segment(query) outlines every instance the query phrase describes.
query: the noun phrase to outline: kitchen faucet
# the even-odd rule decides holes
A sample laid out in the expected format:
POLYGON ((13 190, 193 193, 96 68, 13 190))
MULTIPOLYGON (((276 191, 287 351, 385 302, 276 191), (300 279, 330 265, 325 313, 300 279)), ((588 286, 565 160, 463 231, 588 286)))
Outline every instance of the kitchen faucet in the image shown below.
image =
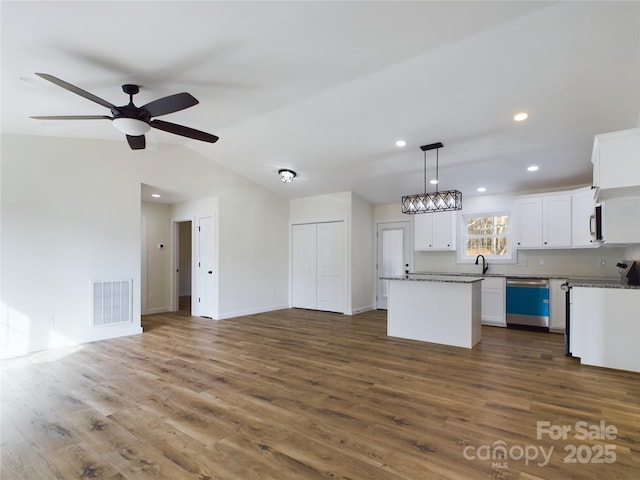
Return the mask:
POLYGON ((480 264, 479 263, 479 259, 481 256, 482 260, 482 272, 484 275, 487 271, 489 267, 489 264, 485 262, 485 258, 484 256, 480 254, 481 255, 477 255, 475 262, 476 265, 480 264))

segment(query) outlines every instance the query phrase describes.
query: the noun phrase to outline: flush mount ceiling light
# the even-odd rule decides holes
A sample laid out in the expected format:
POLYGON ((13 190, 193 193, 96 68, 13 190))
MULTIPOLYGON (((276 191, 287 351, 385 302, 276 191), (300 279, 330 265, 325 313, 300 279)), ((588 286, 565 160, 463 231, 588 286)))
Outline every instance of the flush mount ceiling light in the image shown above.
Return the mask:
POLYGON ((527 119, 528 118, 528 114, 525 112, 521 112, 519 113, 518 113, 513 117, 516 122, 521 122, 527 119))
POLYGON ((395 144, 398 147, 402 147, 406 146, 406 141, 402 140, 397 140, 395 144))
POLYGON ((527 170, 530 172, 534 172, 539 170, 539 167, 536 165, 532 165, 527 168, 527 170))
POLYGON ((483 193, 481 192, 486 192, 486 188, 484 187, 479 187, 477 188, 477 192, 483 193))
POLYGON ((161 196, 160 194, 155 193, 151 195, 153 198, 160 198, 161 196))
POLYGON ((462 210, 462 193, 457 190, 439 191, 427 193, 426 158, 426 152, 430 150, 436 150, 436 185, 439 180, 438 175, 439 165, 438 150, 444 146, 441 142, 425 145, 420 147, 424 154, 424 193, 402 196, 402 213, 407 214, 415 214, 456 210, 462 210))
POLYGON ((278 172, 280 176, 281 181, 285 183, 291 183, 296 176, 296 174, 294 171, 287 169, 280 169, 278 172))

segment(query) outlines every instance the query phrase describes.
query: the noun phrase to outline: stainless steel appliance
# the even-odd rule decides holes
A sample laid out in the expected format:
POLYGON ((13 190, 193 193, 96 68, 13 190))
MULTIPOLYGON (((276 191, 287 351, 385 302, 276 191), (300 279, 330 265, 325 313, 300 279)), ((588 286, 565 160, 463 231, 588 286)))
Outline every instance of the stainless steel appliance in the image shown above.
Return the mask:
POLYGON ((507 326, 513 328, 518 328, 549 331, 549 280, 545 278, 518 278, 508 277, 506 280, 506 318, 507 326))

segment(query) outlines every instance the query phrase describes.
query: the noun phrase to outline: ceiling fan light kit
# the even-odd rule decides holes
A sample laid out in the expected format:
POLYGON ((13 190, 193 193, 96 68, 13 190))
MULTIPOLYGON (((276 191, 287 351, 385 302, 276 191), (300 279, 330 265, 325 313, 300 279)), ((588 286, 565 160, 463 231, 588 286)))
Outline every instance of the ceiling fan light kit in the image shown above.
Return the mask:
POLYGON ((132 118, 120 117, 118 118, 113 118, 112 123, 115 128, 126 135, 137 136, 143 135, 149 131, 151 127, 149 124, 141 120, 136 119, 132 118))
POLYGON ((401 201, 402 213, 407 214, 416 214, 438 212, 460 210, 462 209, 462 193, 457 190, 452 190, 431 192, 427 192, 426 169, 426 151, 436 149, 436 179, 435 184, 439 184, 438 172, 439 166, 438 150, 444 146, 441 142, 431 144, 425 145, 420 147, 424 154, 424 193, 407 195, 403 196, 401 201))
POLYGON ((172 113, 191 107, 199 103, 193 96, 185 92, 172 95, 155 100, 140 107, 135 106, 133 102, 133 95, 139 93, 139 85, 127 84, 122 86, 123 92, 129 96, 129 104, 122 106, 117 106, 78 87, 51 75, 43 73, 35 73, 40 77, 58 86, 109 109, 113 116, 101 115, 45 116, 34 116, 30 118, 45 120, 72 120, 105 119, 111 120, 114 127, 125 135, 131 149, 136 150, 144 149, 146 145, 146 140, 144 136, 152 127, 170 133, 214 144, 219 138, 212 134, 181 125, 152 118, 172 113))

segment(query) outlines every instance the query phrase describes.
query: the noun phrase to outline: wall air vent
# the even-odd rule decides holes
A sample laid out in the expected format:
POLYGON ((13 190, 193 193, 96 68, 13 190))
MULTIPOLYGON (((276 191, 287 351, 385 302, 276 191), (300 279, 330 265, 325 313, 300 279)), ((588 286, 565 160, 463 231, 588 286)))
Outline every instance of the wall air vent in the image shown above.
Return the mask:
POLYGON ((126 323, 132 323, 132 280, 124 280, 122 281, 96 281, 92 282, 93 307, 93 326, 99 326, 126 323))

